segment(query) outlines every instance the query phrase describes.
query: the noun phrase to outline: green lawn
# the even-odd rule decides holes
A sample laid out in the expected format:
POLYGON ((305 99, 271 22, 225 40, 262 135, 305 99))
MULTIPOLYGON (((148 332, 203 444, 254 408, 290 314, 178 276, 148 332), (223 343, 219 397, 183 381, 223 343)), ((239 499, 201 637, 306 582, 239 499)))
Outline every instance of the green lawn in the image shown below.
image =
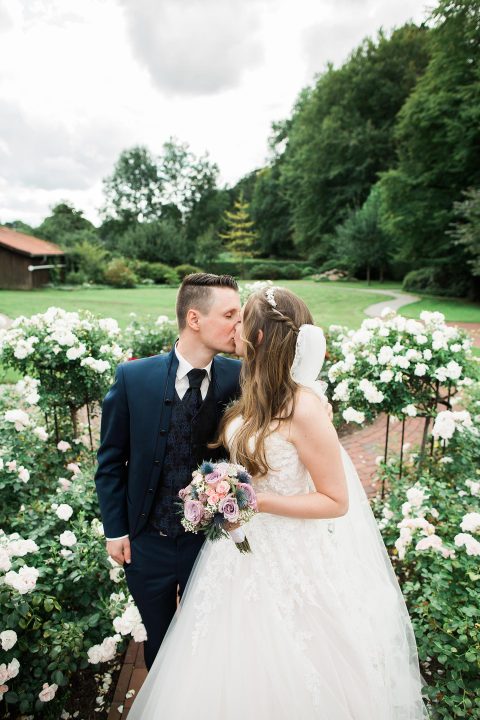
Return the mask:
MULTIPOLYGON (((113 316, 123 328, 129 323, 129 312, 135 312, 141 317, 151 314, 165 314, 173 318, 177 288, 164 286, 150 286, 135 289, 91 288, 76 288, 72 290, 44 289, 33 291, 20 291, 0 290, 0 311, 10 317, 43 312, 51 305, 59 306, 67 310, 87 309, 104 316, 113 316)), ((388 300, 390 296, 371 292, 371 290, 401 290, 400 283, 373 283, 369 288, 365 282, 328 283, 316 283, 306 280, 293 281, 278 281, 282 285, 288 287, 298 294, 307 302, 317 323, 324 326, 334 323, 358 327, 365 316, 364 311, 368 305, 388 300)), ((447 321, 480 322, 480 305, 464 300, 425 296, 418 302, 405 306, 401 311, 405 316, 418 317, 422 310, 439 311, 445 314, 447 321)))

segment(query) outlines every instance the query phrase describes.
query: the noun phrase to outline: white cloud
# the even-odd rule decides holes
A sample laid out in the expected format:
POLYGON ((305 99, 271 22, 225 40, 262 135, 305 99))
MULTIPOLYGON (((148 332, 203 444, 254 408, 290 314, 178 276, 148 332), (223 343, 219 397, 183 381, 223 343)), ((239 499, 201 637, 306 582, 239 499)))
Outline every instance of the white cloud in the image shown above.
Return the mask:
POLYGON ((246 69, 258 66, 263 58, 262 38, 259 33, 260 27, 259 0, 245 0, 241 3, 231 0, 163 0, 162 4, 155 0, 137 0, 134 4, 129 0, 119 0, 124 8, 133 45, 138 57, 147 67, 158 89, 174 95, 199 95, 215 93, 238 86, 246 69))

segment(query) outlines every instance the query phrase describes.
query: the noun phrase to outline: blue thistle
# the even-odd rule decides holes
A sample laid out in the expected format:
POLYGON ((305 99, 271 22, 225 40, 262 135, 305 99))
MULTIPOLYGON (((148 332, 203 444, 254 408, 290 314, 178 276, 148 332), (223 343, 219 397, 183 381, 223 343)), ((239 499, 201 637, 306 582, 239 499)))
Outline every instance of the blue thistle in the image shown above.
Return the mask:
POLYGON ((248 484, 251 484, 251 477, 247 472, 243 471, 239 471, 237 474, 237 477, 240 482, 248 484))
POLYGON ((236 492, 236 497, 240 511, 248 507, 248 499, 246 493, 241 489, 237 489, 236 492))
POLYGON ((199 469, 200 473, 204 475, 206 475, 212 473, 214 469, 214 467, 212 463, 208 461, 204 461, 201 465, 199 469))

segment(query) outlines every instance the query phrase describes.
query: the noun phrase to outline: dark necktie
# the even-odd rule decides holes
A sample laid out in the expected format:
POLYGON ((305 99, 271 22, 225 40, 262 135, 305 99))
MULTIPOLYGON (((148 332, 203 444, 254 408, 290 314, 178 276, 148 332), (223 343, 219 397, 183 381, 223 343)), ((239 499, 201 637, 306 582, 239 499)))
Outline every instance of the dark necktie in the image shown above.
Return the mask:
POLYGON ((190 370, 187 374, 189 381, 189 387, 184 396, 182 401, 184 405, 188 410, 192 416, 198 411, 202 403, 202 397, 200 388, 207 371, 204 369, 194 369, 196 368, 190 370))

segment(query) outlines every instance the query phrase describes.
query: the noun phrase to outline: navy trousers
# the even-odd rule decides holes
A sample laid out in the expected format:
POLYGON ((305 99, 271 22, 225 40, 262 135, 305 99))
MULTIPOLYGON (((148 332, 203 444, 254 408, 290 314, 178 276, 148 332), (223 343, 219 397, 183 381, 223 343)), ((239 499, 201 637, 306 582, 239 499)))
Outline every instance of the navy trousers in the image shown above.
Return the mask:
POLYGON ((148 637, 144 647, 145 663, 148 671, 151 667, 176 610, 178 593, 181 597, 198 554, 204 541, 204 534, 185 533, 175 538, 160 535, 158 531, 147 529, 131 541, 131 564, 123 563, 128 587, 141 615, 148 637))

